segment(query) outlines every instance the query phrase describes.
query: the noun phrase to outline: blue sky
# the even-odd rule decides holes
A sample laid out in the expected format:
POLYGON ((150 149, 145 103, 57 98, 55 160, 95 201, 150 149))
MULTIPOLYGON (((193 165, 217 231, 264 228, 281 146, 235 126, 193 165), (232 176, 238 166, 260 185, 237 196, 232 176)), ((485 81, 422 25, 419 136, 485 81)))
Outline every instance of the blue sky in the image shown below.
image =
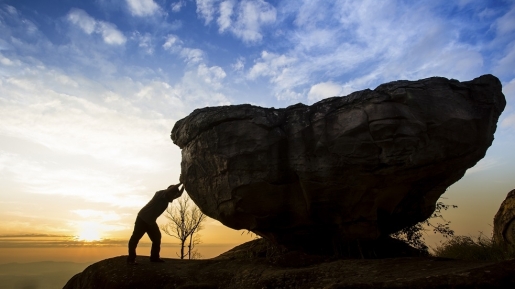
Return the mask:
MULTIPOLYGON (((399 79, 413 80, 434 76, 442 76, 463 81, 488 73, 500 78, 508 104, 500 120, 494 143, 486 157, 446 194, 452 203, 462 206, 452 215, 461 233, 467 234, 488 229, 495 212, 509 190, 515 188, 514 176, 515 84, 515 1, 386 1, 353 1, 173 0, 95 0, 83 1, 61 0, 50 1, 0 0, 0 219, 0 235, 33 233, 35 225, 44 234, 73 235, 92 226, 104 237, 125 238, 130 232, 135 214, 156 191, 177 181, 180 173, 180 151, 168 138, 174 123, 199 107, 246 103, 269 107, 283 107, 300 102, 310 104, 327 97, 349 93, 399 79)), ((209 242, 238 242, 216 237, 222 226, 211 220, 205 235, 209 242)))

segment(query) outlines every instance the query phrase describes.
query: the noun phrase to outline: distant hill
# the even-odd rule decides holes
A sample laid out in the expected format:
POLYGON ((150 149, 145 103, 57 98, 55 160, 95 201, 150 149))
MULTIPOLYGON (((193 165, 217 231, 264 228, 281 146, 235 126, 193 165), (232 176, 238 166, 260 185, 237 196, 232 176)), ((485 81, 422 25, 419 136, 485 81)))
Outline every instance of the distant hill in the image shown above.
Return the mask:
POLYGON ((43 262, 21 263, 14 263, 0 264, 0 284, 2 289, 49 289, 62 288, 72 276, 84 270, 84 269, 92 263, 55 262, 50 261, 41 261, 43 262))

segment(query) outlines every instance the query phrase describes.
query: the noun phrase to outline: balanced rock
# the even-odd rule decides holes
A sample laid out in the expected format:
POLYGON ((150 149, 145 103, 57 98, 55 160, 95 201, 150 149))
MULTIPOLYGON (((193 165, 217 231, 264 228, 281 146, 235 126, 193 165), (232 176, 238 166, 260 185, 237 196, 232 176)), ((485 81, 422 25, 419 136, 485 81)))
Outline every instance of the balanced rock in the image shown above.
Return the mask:
POLYGON ((506 104, 500 81, 492 75, 485 75, 470 81, 463 82, 436 77, 414 81, 395 81, 345 96, 325 99, 310 106, 299 104, 282 109, 266 108, 249 105, 213 107, 198 109, 176 123, 172 131, 172 139, 182 150, 181 179, 189 195, 205 214, 234 229, 246 229, 280 244, 312 247, 329 245, 335 241, 374 240, 426 219, 434 210, 438 198, 484 156, 493 139, 497 121, 506 104))
POLYGON ((494 223, 493 236, 495 241, 505 245, 515 246, 515 189, 510 191, 500 207, 494 218, 494 223))

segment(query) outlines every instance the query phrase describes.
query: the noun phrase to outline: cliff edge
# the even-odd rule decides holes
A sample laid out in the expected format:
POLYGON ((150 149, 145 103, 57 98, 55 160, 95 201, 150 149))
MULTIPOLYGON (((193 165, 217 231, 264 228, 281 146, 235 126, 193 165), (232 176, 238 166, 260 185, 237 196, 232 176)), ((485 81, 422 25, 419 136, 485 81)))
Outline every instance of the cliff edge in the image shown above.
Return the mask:
POLYGON ((140 288, 169 289, 203 288, 207 289, 224 288, 231 289, 296 288, 300 289, 321 288, 426 288, 515 288, 515 259, 498 263, 470 261, 428 257, 373 259, 335 259, 296 252, 275 255, 257 240, 243 244, 213 259, 201 260, 191 260, 165 259, 167 263, 150 263, 147 257, 138 257, 139 265, 132 266, 125 263, 126 257, 122 256, 107 259, 94 264, 69 280, 63 289, 136 289, 140 288))

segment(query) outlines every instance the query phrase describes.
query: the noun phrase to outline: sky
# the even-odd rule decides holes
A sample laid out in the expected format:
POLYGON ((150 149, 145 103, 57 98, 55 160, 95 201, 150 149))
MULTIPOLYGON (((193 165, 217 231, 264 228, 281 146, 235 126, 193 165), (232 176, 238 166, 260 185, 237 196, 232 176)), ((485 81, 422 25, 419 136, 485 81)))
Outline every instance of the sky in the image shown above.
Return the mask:
MULTIPOLYGON (((101 244, 124 246, 131 233, 136 213, 157 191, 179 181, 181 150, 170 140, 170 133, 176 121, 200 107, 248 103, 266 107, 284 107, 298 103, 310 104, 331 96, 344 96, 354 91, 376 87, 382 83, 401 79, 414 80, 435 76, 441 76, 466 81, 490 72, 501 80, 508 104, 499 121, 494 142, 483 159, 444 194, 444 202, 459 206, 444 213, 456 233, 464 235, 490 234, 494 215, 508 192, 515 188, 515 31, 515 0, 476 1, 472 0, 450 1, 348 1, 308 0, 302 1, 224 0, 0 0, 0 264, 16 250, 62 248, 84 247, 86 238, 101 244)), ((201 232, 204 247, 226 248, 254 238, 247 232, 231 230, 210 218, 201 232)), ((174 245, 175 240, 165 235, 164 242, 174 245)))

